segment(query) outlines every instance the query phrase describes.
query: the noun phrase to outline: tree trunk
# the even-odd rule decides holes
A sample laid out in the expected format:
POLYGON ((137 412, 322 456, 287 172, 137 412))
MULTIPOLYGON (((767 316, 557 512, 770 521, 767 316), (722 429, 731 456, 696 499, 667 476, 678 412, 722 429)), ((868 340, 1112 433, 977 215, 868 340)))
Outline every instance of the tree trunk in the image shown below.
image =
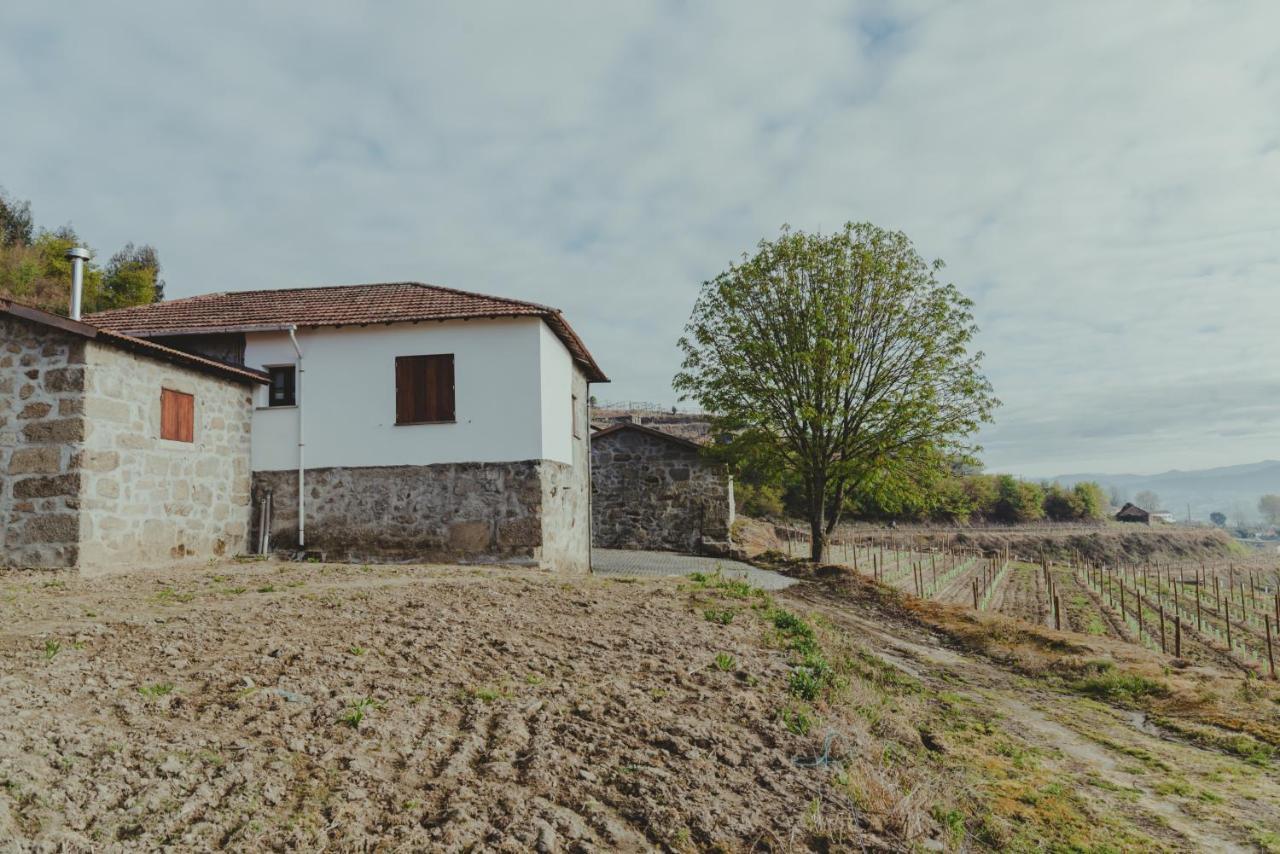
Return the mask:
POLYGON ((823 562, 825 556, 826 534, 823 514, 821 510, 810 520, 811 534, 811 561, 815 563, 823 562))
POLYGON ((813 487, 809 502, 809 509, 811 536, 811 561, 815 563, 823 562, 825 555, 826 536, 825 523, 825 491, 820 483, 815 483, 813 487))

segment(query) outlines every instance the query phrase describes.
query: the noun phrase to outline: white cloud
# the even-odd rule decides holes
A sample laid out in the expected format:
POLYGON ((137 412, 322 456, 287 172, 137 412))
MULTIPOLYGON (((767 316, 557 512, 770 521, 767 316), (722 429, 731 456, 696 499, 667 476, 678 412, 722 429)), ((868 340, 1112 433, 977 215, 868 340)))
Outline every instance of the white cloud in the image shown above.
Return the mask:
POLYGON ((100 251, 143 239, 159 246, 172 297, 223 289, 411 278, 536 299, 563 307, 616 382, 603 396, 669 400, 678 336, 699 284, 784 222, 812 230, 862 218, 907 231, 925 256, 946 258, 949 276, 976 300, 988 370, 1006 407, 984 439, 991 465, 1040 474, 1067 469, 1184 467, 1273 456, 1280 412, 1256 404, 1280 355, 1275 290, 1280 262, 1280 55, 1272 48, 1280 12, 1273 4, 921 4, 904 12, 898 4, 404 4, 359 9, 343 4, 100 4, 0 10, 0 115, 0 183, 33 202, 42 223, 72 222, 100 251))

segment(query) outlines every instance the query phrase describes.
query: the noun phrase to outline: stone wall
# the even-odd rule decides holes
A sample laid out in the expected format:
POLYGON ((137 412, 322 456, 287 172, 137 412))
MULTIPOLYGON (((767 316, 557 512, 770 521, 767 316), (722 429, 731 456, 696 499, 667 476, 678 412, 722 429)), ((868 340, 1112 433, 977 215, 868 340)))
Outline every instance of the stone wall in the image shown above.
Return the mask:
POLYGON ((62 331, 0 315, 0 566, 72 567, 78 561, 80 541, 80 479, 76 456, 84 432, 82 388, 84 372, 85 341, 62 331))
POLYGON ((591 484, 589 471, 590 431, 588 416, 588 384, 582 373, 575 367, 573 373, 573 395, 577 398, 579 434, 574 437, 572 465, 546 460, 542 461, 543 504, 542 519, 543 565, 555 571, 569 573, 585 573, 589 572, 591 538, 590 517, 591 484))
MULTIPOLYGON (((542 461, 526 461, 507 463, 465 463, 412 466, 319 468, 306 470, 306 550, 322 551, 329 560, 369 561, 510 562, 533 565, 540 562, 543 542, 542 513, 543 492, 542 461)), ((273 502, 272 551, 297 549, 297 471, 260 471, 253 474, 255 496, 270 488, 273 502)))
POLYGON ((592 517, 594 546, 605 548, 648 549, 720 553, 728 550, 733 519, 732 482, 722 466, 705 463, 697 448, 676 440, 664 438, 639 429, 625 428, 592 438, 592 517))
POLYGON ((247 552, 250 515, 250 462, 252 387, 157 359, 136 355, 103 343, 88 343, 83 398, 85 437, 76 461, 82 487, 80 564, 84 572, 120 571, 188 558, 202 559, 247 552), (160 400, 162 388, 193 395, 195 408, 194 442, 189 443, 160 439, 160 400))
POLYGON ((0 565, 39 567, 77 567, 89 574, 123 571, 188 558, 202 559, 245 551, 249 516, 249 452, 252 407, 249 386, 159 360, 141 356, 38 323, 0 316, 0 556, 0 565), (187 392, 195 397, 194 443, 181 443, 159 439, 161 388, 187 392))

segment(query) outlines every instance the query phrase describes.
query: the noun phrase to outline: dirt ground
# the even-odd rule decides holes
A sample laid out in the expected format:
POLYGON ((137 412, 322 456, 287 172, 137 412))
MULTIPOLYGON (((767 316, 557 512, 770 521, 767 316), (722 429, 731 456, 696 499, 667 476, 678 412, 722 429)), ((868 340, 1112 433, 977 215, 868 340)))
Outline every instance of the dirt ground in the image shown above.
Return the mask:
POLYGON ((810 581, 773 596, 715 580, 566 578, 505 569, 225 563, 200 570, 88 580, 65 574, 8 573, 0 580, 0 850, 208 849, 267 850, 1033 850, 1046 847, 1086 850, 1257 850, 1280 842, 1280 787, 1274 763, 1197 745, 1122 708, 1029 681, 1017 672, 956 648, 945 636, 862 593, 864 586, 810 581))

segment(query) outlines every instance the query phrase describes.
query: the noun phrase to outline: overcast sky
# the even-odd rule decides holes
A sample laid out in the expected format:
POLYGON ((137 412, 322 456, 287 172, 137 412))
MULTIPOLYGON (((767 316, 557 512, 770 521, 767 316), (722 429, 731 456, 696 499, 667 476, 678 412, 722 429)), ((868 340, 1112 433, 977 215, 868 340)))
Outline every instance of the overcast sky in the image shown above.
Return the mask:
POLYGON ((563 309, 615 382, 594 389, 599 398, 671 401, 677 340, 700 284, 783 225, 825 231, 856 219, 906 231, 924 256, 945 259, 947 276, 975 301, 988 373, 1005 405, 982 437, 988 467, 1027 475, 1204 467, 1280 456, 1280 3, 746 3, 716 3, 9 3, 0 12, 0 185, 32 203, 40 225, 71 223, 104 258, 129 239, 158 247, 171 298, 213 291, 412 279, 545 302, 563 309))

